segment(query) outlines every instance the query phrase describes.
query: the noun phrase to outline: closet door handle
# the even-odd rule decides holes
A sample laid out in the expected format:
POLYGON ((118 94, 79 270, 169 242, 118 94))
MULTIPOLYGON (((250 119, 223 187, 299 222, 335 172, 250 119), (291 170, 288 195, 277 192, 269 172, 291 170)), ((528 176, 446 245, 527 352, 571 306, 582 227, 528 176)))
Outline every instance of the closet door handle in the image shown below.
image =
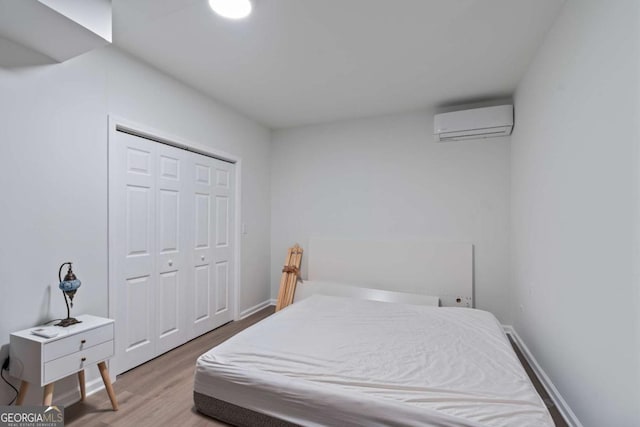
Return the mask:
POLYGON ((85 344, 86 343, 86 339, 82 339, 81 342, 81 344, 85 344))
POLYGON ((86 361, 86 357, 82 357, 81 360, 81 362, 85 362, 86 361))

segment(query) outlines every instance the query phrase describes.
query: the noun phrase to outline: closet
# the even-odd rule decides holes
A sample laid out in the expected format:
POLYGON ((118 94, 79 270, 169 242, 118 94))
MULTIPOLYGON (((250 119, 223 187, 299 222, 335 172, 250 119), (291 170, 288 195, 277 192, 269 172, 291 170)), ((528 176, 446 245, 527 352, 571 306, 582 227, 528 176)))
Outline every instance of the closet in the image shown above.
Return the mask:
POLYGON ((231 320, 234 315, 230 305, 235 291, 234 268, 234 222, 235 168, 234 164, 114 129, 109 138, 109 269, 110 302, 115 303, 109 312, 116 320, 116 356, 111 370, 116 374, 126 371, 231 320))

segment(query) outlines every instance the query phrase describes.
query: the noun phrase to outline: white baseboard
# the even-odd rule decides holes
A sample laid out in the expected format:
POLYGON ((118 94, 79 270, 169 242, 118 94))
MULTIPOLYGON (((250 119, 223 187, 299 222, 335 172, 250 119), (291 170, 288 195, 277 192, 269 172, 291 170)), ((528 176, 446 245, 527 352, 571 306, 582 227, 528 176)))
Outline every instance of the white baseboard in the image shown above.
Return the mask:
POLYGON ((240 319, 243 319, 267 307, 272 304, 271 300, 266 300, 254 306, 242 311, 240 314, 240 319))
POLYGON ((271 303, 268 305, 272 305, 275 306, 277 304, 277 300, 276 298, 272 298, 269 302, 271 303))
MULTIPOLYGON (((61 405, 67 407, 71 405, 80 401, 80 393, 79 388, 76 388, 58 396, 54 395, 56 404, 61 405)), ((86 395, 88 396, 93 394, 103 389, 104 389, 104 384, 101 378, 99 377, 95 379, 86 383, 85 387, 86 395)))
POLYGON ((584 427, 570 408, 550 379, 538 363, 524 342, 511 325, 503 325, 504 332, 511 336, 545 389, 565 420, 571 427, 584 427))

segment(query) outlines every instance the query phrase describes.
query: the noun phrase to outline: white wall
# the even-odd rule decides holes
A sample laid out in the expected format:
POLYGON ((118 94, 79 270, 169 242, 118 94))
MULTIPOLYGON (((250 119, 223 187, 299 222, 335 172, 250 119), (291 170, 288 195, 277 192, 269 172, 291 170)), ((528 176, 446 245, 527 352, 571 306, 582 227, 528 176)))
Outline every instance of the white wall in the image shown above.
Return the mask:
POLYGON ((584 426, 640 426, 639 276, 639 152, 640 12, 637 0, 568 0, 515 94, 516 125, 512 139, 512 237, 515 328, 584 426))
MULTIPOLYGON (((398 236, 471 242, 475 245, 475 291, 477 307, 494 312, 504 323, 510 321, 508 303, 509 138, 436 144, 432 136, 433 112, 425 110, 410 113, 275 131, 272 139, 271 284, 272 297, 276 296, 287 247, 297 242, 307 249, 309 236, 369 238, 398 236)), ((303 256, 303 278, 306 273, 306 258, 303 256)))
MULTIPOLYGON (((110 46, 59 64, 27 68, 0 69, 0 181, 3 185, 0 230, 0 270, 2 274, 2 297, 0 301, 0 361, 5 359, 10 332, 67 315, 62 296, 57 287, 57 268, 64 261, 73 261, 76 273, 83 283, 76 297, 73 312, 107 316, 107 114, 113 114, 242 157, 243 215, 248 234, 242 236, 242 273, 241 310, 269 299, 269 130, 239 115, 110 46)), ((72 377, 57 386, 55 398, 76 386, 72 377)), ((3 383, 0 387, 0 404, 7 404, 13 394, 3 383)), ((33 387, 27 401, 36 402, 40 399, 38 387, 33 387)))

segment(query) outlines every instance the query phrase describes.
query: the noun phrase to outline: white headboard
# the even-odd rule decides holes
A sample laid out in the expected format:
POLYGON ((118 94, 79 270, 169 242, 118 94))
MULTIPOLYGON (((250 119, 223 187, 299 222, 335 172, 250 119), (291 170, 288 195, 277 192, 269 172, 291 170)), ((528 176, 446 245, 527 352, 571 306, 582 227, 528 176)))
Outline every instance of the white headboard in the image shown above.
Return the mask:
POLYGON ((312 238, 309 243, 308 256, 308 279, 315 281, 329 281, 394 291, 401 291, 435 296, 439 297, 443 306, 473 306, 473 247, 471 243, 441 242, 418 240, 359 240, 312 238))
POLYGON ((297 284, 294 296, 294 302, 298 302, 311 296, 316 294, 333 296, 348 297, 359 299, 387 302, 411 304, 415 305, 440 306, 438 297, 429 295, 376 289, 368 288, 360 286, 352 286, 347 284, 307 280, 297 284))

